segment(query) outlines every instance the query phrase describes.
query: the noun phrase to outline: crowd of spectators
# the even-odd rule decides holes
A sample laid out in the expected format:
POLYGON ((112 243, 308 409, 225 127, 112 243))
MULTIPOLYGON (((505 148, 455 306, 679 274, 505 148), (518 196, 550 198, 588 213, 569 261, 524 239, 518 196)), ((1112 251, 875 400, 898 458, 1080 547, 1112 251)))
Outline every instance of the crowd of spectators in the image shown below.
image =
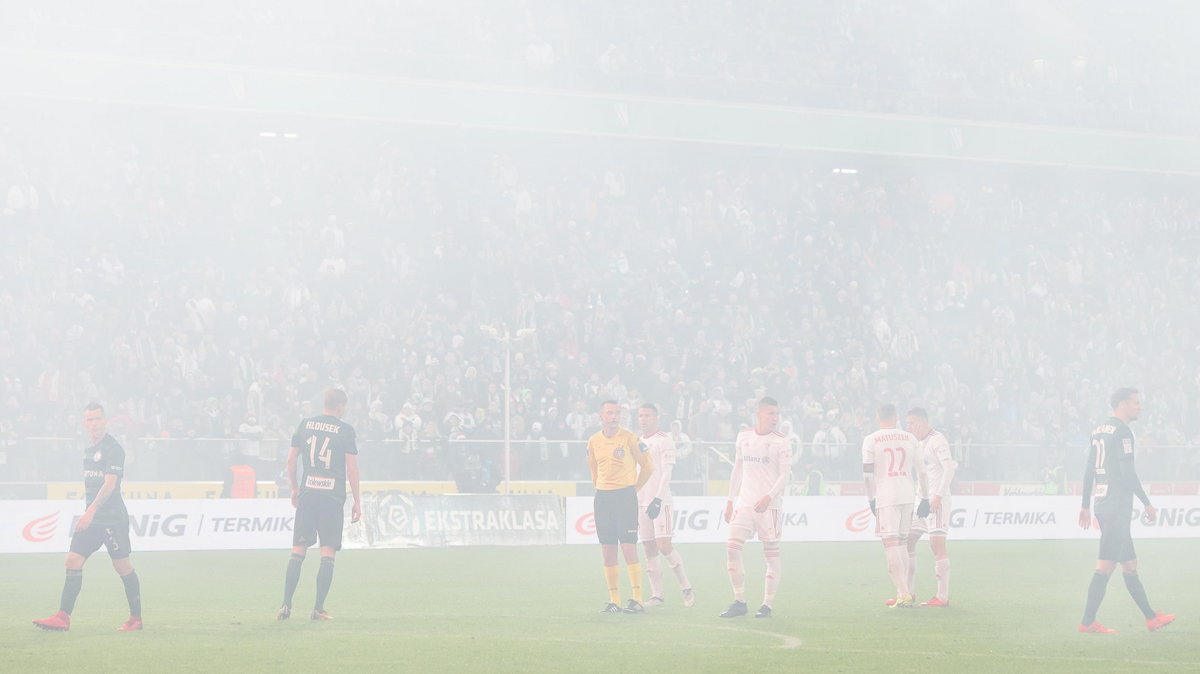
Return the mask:
MULTIPOLYGON (((718 449, 752 420, 753 401, 766 394, 780 399, 799 464, 852 480, 858 473, 857 443, 871 428, 876 404, 923 405, 956 446, 968 480, 1036 475, 1046 461, 1073 462, 1113 387, 1131 384, 1145 389, 1145 417, 1136 426, 1142 446, 1198 443, 1200 364, 1193 298, 1200 292, 1200 209, 1187 180, 860 158, 859 173, 832 173, 825 156, 524 137, 457 131, 422 134, 375 128, 328 137, 264 138, 214 123, 177 135, 178 121, 122 110, 93 110, 88 126, 0 135, 2 209, 0 223, 0 436, 15 444, 28 437, 73 437, 87 401, 107 403, 113 432, 124 437, 287 439, 300 416, 315 413, 323 386, 342 385, 350 395, 349 420, 398 475, 442 479, 467 466, 496 471, 496 446, 471 443, 502 438, 504 395, 511 396, 516 478, 580 477, 587 473, 578 442, 595 428, 598 401, 618 399, 632 428, 639 403, 652 400, 684 446, 681 476, 720 475, 718 449), (480 327, 536 331, 511 346, 511 392, 503 389, 505 349, 480 327)), ((1191 455, 1162 450, 1171 470, 1197 470, 1191 455)))
POLYGON ((948 0, 702 2, 641 2, 569 3, 529 0, 517 3, 372 0, 349 6, 325 3, 220 0, 183 6, 126 0, 82 6, 27 4, 0 27, 0 38, 14 47, 101 52, 133 57, 437 79, 856 110, 1195 135, 1200 105, 1194 34, 1200 8, 1189 0, 1164 0, 1154 3, 1066 0, 1008 3, 966 3, 948 0))

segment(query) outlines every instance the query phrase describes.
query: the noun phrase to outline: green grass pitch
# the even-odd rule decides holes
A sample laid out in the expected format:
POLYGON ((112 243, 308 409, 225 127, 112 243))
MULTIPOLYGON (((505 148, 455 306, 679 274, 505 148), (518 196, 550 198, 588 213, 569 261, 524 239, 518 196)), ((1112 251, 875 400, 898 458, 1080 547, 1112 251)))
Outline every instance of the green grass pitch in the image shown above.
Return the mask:
MULTIPOLYGON (((640 616, 598 614, 605 601, 598 546, 347 551, 340 554, 327 610, 337 619, 327 624, 308 621, 318 557, 310 551, 292 621, 274 621, 288 551, 135 553, 133 560, 142 580, 146 631, 115 634, 126 613, 121 585, 104 554, 94 555, 87 568, 70 633, 41 633, 29 621, 55 611, 63 577, 60 555, 0 555, 0 593, 5 607, 0 643, 3 672, 146 672, 447 671, 660 672, 797 670, 843 672, 1031 672, 1200 671, 1200 620, 1191 608, 1200 604, 1200 540, 1138 541, 1144 583, 1154 607, 1181 617, 1161 632, 1148 633, 1120 578, 1113 578, 1099 620, 1121 632, 1113 636, 1076 634, 1096 547, 1094 542, 950 542, 953 564, 952 606, 948 609, 886 610, 881 603, 890 593, 882 547, 871 544, 785 543, 784 573, 774 619, 717 619, 730 597, 721 544, 679 546, 699 597, 695 608, 682 607, 673 575, 665 568, 668 605, 640 616)), ((763 564, 758 544, 747 545, 747 598, 752 611, 761 598, 763 564)), ((928 598, 934 586, 928 546, 922 543, 918 598, 928 598)))

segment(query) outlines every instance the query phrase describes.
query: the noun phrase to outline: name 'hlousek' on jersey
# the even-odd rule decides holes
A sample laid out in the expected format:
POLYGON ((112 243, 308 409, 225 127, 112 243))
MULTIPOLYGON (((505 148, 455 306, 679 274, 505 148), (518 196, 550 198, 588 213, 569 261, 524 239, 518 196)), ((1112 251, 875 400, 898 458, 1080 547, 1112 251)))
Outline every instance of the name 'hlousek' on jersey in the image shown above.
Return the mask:
POLYGON ((292 438, 292 446, 297 448, 303 472, 299 487, 301 493, 321 493, 344 500, 346 495, 346 455, 357 455, 355 432, 350 425, 331 415, 320 415, 302 420, 292 438))

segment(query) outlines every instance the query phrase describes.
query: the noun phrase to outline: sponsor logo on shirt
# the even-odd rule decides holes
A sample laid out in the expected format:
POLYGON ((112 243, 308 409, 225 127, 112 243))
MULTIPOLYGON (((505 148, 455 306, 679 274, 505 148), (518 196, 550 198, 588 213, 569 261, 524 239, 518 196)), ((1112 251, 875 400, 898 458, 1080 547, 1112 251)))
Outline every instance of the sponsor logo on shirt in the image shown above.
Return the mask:
POLYGON ((309 489, 322 490, 332 490, 335 486, 335 479, 331 477, 323 477, 310 475, 306 477, 305 487, 309 489))

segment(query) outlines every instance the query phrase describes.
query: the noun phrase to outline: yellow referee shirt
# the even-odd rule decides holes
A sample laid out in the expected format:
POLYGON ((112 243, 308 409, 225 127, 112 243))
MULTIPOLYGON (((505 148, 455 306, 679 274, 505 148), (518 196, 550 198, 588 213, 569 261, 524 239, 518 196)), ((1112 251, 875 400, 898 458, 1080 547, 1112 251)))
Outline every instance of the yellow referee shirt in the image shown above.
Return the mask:
POLYGON ((631 486, 641 486, 653 471, 653 467, 648 447, 641 442, 637 435, 625 429, 619 429, 612 437, 606 437, 601 430, 589 438, 587 446, 588 461, 594 485, 597 490, 613 490, 631 486), (640 476, 637 468, 640 464, 641 470, 640 476))

